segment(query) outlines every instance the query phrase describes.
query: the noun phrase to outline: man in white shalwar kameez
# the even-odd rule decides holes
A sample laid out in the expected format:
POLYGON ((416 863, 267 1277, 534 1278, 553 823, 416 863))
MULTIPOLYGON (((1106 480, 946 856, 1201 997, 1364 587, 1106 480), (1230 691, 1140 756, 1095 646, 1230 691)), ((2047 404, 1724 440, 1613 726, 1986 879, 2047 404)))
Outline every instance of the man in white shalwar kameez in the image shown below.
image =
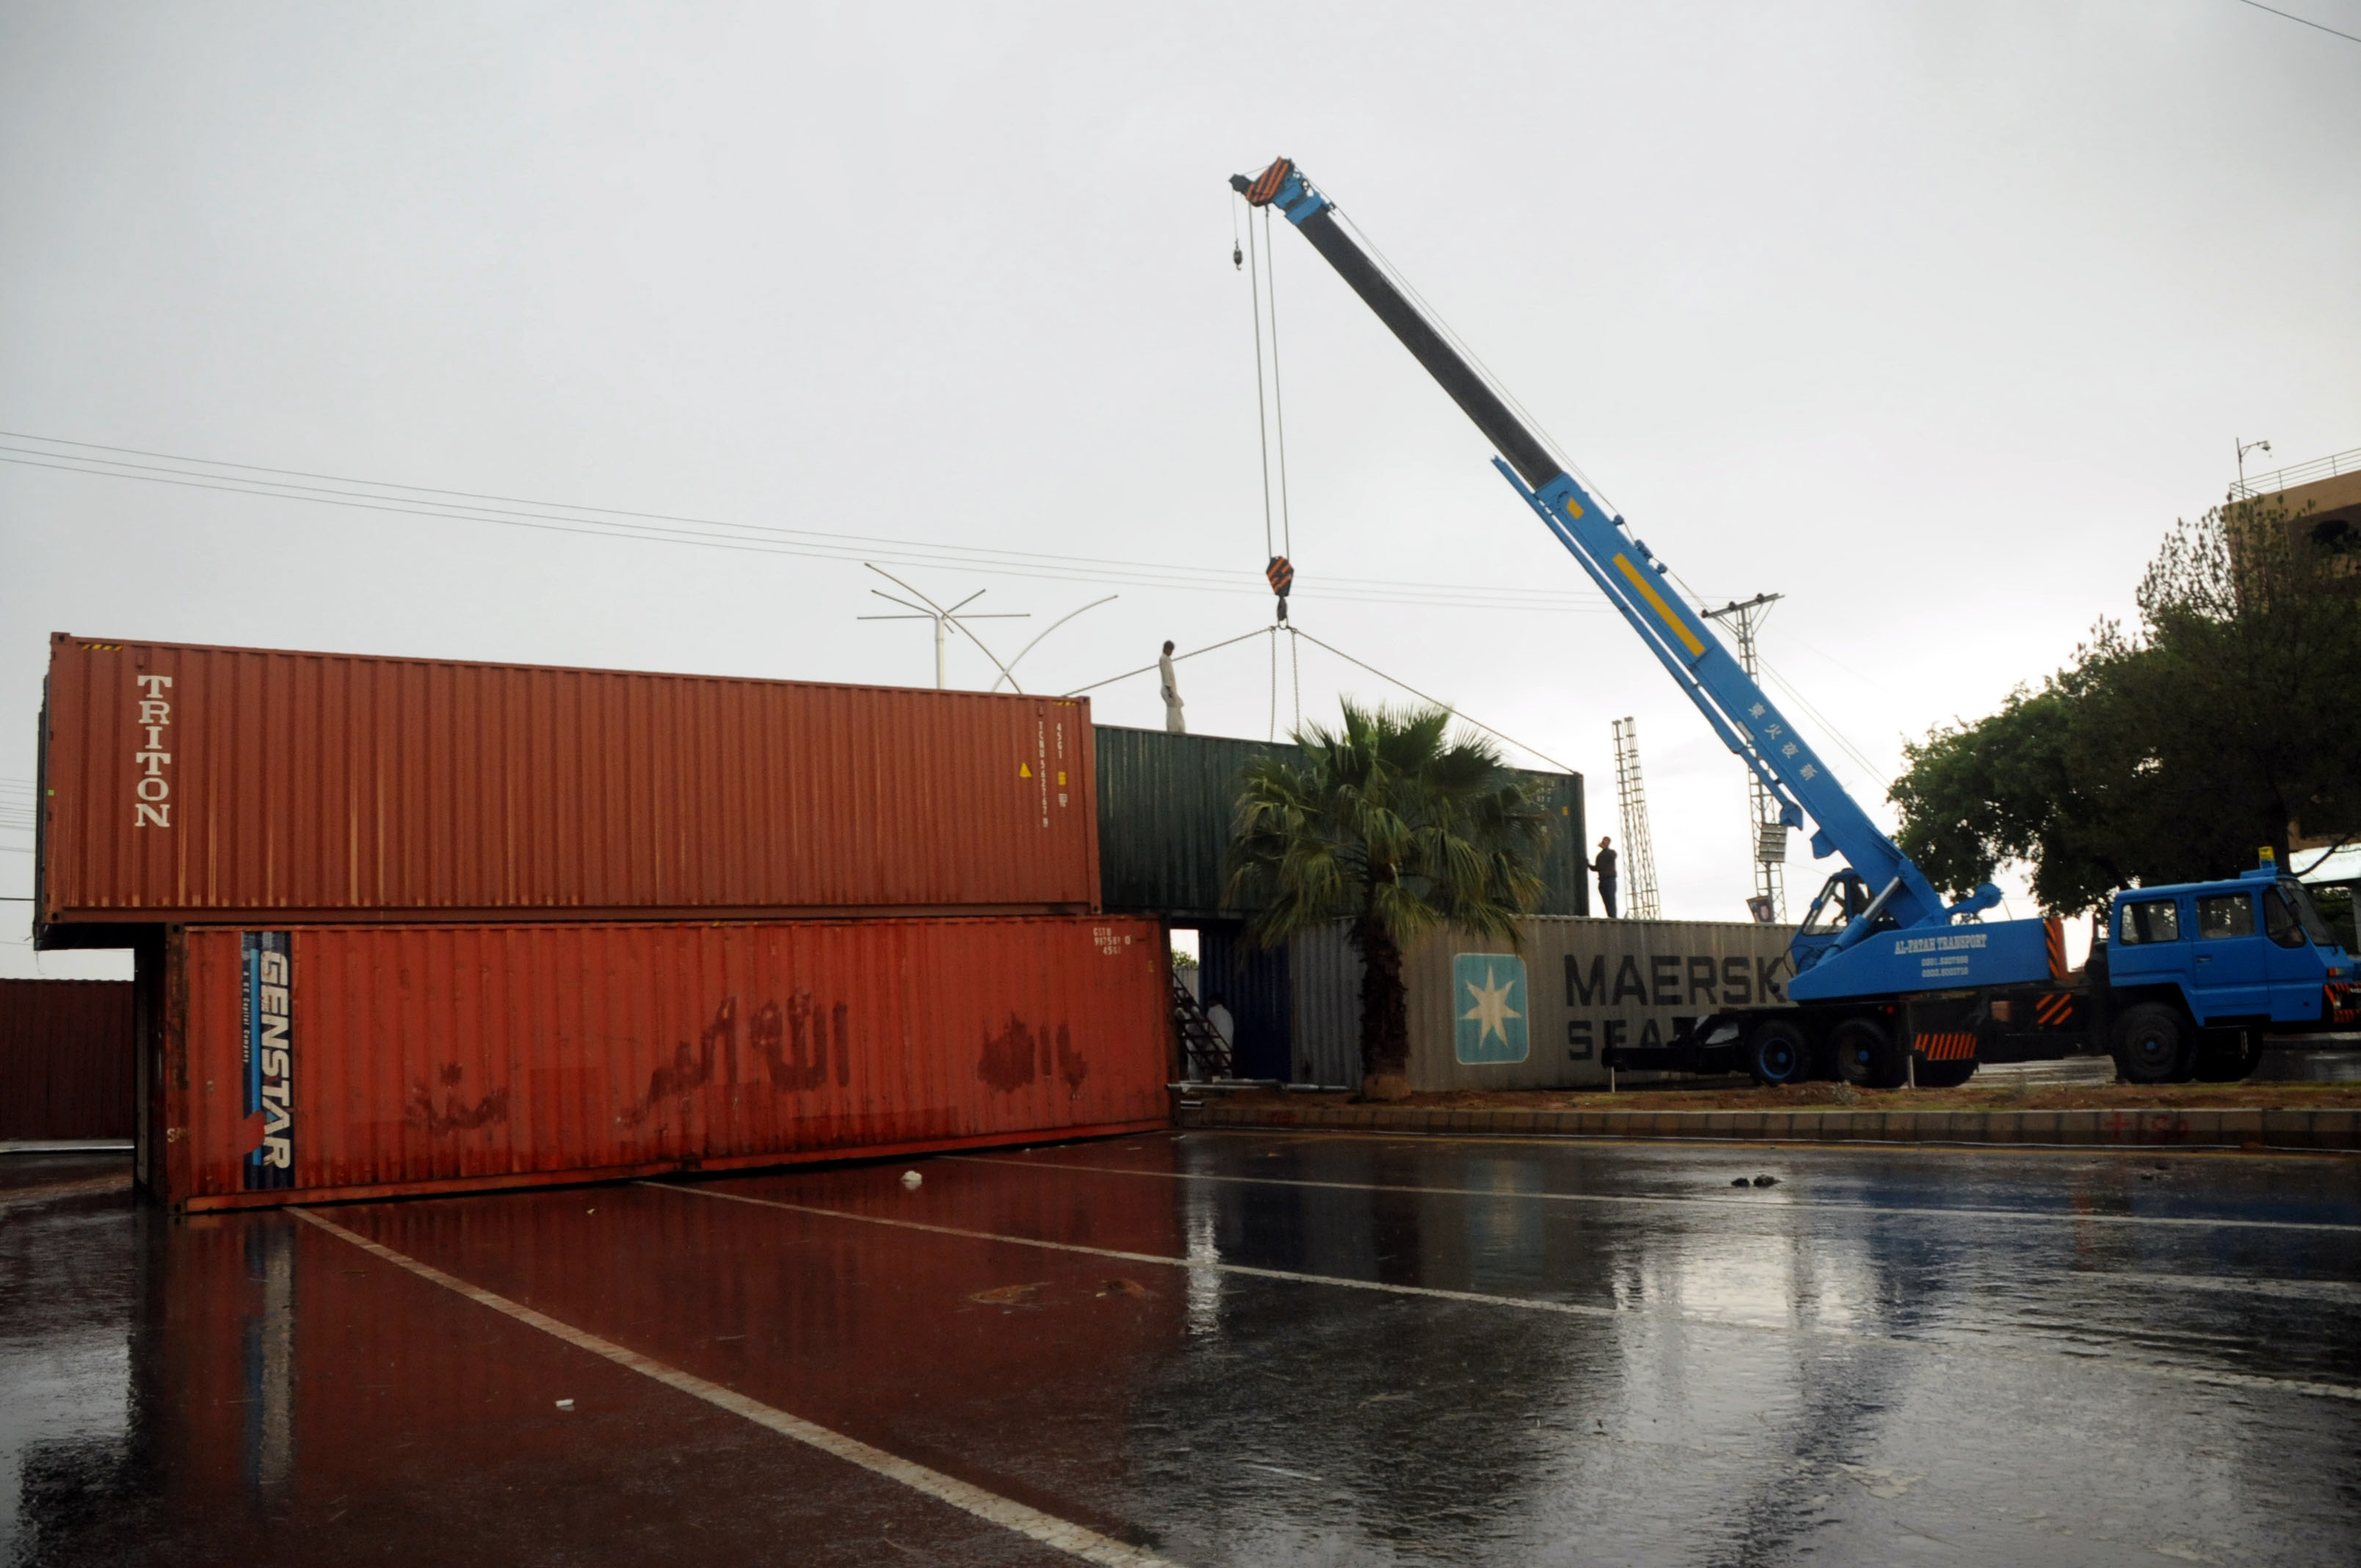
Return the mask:
POLYGON ((1158 665, 1161 685, 1161 696, 1166 707, 1166 728, 1168 733, 1185 734, 1184 704, 1178 692, 1173 663, 1174 642, 1167 641, 1163 645, 1158 665))

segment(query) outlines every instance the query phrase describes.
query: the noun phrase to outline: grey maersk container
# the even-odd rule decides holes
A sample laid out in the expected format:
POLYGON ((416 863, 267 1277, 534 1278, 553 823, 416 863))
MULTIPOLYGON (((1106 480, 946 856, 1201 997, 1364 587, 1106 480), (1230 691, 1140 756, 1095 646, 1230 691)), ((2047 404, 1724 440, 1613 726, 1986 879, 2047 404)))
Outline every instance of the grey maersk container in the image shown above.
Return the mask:
MULTIPOLYGON (((1107 912, 1159 914, 1184 925, 1240 917, 1246 911, 1223 907, 1224 867, 1239 783, 1248 762, 1260 756, 1300 757, 1294 745, 1101 726, 1094 729, 1102 905, 1107 912)), ((1546 888, 1537 913, 1547 916, 1588 915, 1587 837, 1581 775, 1517 770, 1521 780, 1540 788, 1554 825, 1543 868, 1546 888)))
MULTIPOLYGON (((1412 1090, 1430 1091, 1598 1087, 1608 1081, 1600 1053, 1609 1045, 1660 1045, 1690 1021, 1726 1007, 1785 1004, 1790 927, 1741 922, 1535 918, 1521 922, 1520 941, 1512 945, 1447 929, 1430 934, 1404 955, 1412 1090)), ((1359 1085, 1359 963, 1341 925, 1296 938, 1287 948, 1296 1081, 1359 1085)), ((1630 1074, 1627 1083, 1670 1075, 1630 1074)))

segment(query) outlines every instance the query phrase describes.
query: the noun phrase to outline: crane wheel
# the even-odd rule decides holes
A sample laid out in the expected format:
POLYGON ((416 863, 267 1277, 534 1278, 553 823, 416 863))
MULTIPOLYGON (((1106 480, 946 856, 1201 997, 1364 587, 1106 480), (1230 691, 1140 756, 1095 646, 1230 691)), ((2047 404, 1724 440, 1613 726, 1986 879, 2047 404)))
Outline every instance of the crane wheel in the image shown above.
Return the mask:
POLYGON ((2141 1084, 2158 1084, 2185 1080, 2191 1076, 2194 1054, 2194 1032, 2178 1010, 2164 1003, 2140 1003, 2124 1011, 2114 1031, 2114 1056, 2121 1077, 2126 1081, 2141 1084))
POLYGON ((1842 1020, 1831 1033, 1830 1043, 1839 1076, 1846 1081, 1863 1088, 1890 1089, 1904 1084, 1909 1069, 1885 1025, 1870 1016, 1855 1016, 1842 1020))
POLYGON ((1809 1077, 1812 1055, 1807 1036, 1796 1024, 1780 1019, 1768 1019, 1756 1023, 1747 1036, 1741 1054, 1746 1069, 1758 1083, 1774 1087, 1801 1081, 1809 1077))

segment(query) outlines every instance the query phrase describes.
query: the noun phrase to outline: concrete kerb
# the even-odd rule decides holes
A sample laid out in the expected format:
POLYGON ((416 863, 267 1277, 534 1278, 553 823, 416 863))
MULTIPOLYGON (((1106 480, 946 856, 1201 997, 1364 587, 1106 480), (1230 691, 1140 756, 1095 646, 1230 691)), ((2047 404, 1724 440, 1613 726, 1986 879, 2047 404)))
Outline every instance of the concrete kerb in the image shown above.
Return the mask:
POLYGON ((1176 1124, 1185 1129, 1321 1131, 1350 1130, 1379 1133, 1751 1143, 1856 1143, 2052 1147, 2249 1148, 2310 1152, 2361 1152, 2361 1110, 2177 1109, 2167 1107, 2059 1111, 1641 1111, 1497 1109, 1295 1104, 1280 1107, 1225 1103, 1210 1100, 1176 1106, 1176 1124))

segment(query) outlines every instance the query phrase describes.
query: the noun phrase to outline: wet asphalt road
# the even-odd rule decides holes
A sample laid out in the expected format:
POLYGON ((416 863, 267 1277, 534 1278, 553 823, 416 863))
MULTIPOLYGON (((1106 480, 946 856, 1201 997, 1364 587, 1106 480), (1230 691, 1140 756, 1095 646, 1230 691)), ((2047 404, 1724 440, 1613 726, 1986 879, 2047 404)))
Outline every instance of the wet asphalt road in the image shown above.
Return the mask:
POLYGON ((120 1157, 20 1156, 0 1160, 0 1562, 1071 1563, 1044 1532, 1111 1561, 1131 1552, 1174 1563, 2352 1563, 2361 1552, 2361 1161, 2341 1158, 1631 1146, 1198 1134, 924 1162, 914 1191, 898 1165, 348 1207, 176 1221, 132 1201, 120 1157))

